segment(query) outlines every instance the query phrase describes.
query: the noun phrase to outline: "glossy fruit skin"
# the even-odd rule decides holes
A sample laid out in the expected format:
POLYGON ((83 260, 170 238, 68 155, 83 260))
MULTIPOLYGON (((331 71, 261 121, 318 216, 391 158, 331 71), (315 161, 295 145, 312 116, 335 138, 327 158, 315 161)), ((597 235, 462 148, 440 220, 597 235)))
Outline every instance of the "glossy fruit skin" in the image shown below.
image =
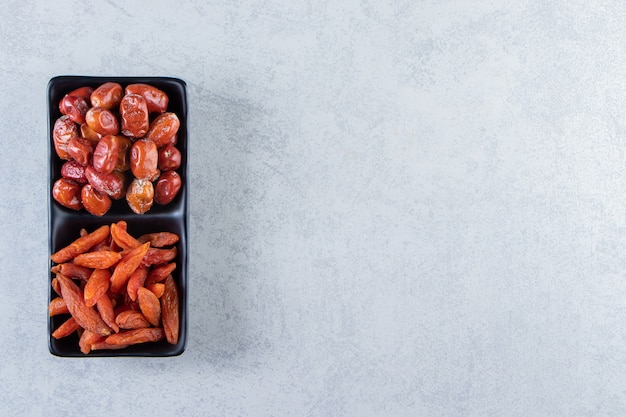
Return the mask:
POLYGON ((64 162, 61 168, 61 176, 64 178, 73 180, 79 184, 84 184, 88 182, 85 176, 85 172, 86 166, 74 160, 64 162))
POLYGON ((154 188, 152 182, 149 180, 135 178, 130 184, 127 190, 126 197, 127 202, 132 211, 138 214, 143 214, 150 210, 154 201, 154 188))
POLYGON ((90 184, 87 184, 82 187, 81 193, 81 197, 84 208, 91 214, 97 216, 101 216, 107 213, 111 206, 112 202, 108 195, 97 190, 90 184))
POLYGON ((158 168, 162 171, 176 170, 180 167, 181 163, 182 157, 181 153, 176 146, 170 143, 159 149, 158 168))
POLYGON ((60 100, 59 107, 60 112, 64 115, 68 115, 73 122, 80 124, 85 123, 85 115, 88 110, 90 106, 85 98, 77 96, 67 95, 60 100))
POLYGON ((145 137, 155 142, 158 148, 166 145, 171 142, 177 133, 180 127, 180 121, 175 113, 167 112, 158 116, 153 120, 145 137))
POLYGON ((101 107, 107 109, 117 108, 119 105, 123 95, 123 90, 120 84, 112 82, 106 82, 95 89, 90 96, 91 105, 94 107, 101 107))
POLYGON ((75 210, 80 210, 83 206, 81 199, 81 185, 71 179, 61 178, 54 182, 52 193, 54 200, 65 207, 75 210))
POLYGON ((92 87, 87 86, 83 86, 71 91, 66 95, 80 97, 84 99, 88 102, 90 101, 90 97, 94 90, 92 87))
POLYGON ((91 163, 92 158, 94 150, 93 149, 93 143, 87 139, 77 136, 71 139, 68 143, 67 148, 67 152, 72 159, 84 165, 91 163))
POLYGON ((155 203, 162 205, 169 204, 176 196, 180 190, 182 183, 180 175, 175 171, 166 171, 158 179, 155 187, 154 198, 155 203))
POLYGON ((67 145, 71 139, 78 136, 78 128, 68 115, 63 115, 55 121, 53 129, 53 137, 54 147, 57 154, 62 160, 69 160, 71 158, 67 152, 67 145))
POLYGON ((155 87, 147 84, 139 83, 128 85, 125 90, 125 94, 136 94, 140 95, 145 99, 147 106, 149 112, 163 113, 167 110, 169 99, 166 93, 155 87))
POLYGON ((126 94, 122 99, 120 105, 121 133, 126 136, 133 138, 142 138, 147 133, 149 126, 149 116, 147 104, 143 96, 136 94, 126 94))
POLYGON ((117 163, 119 150, 119 142, 116 135, 104 135, 97 144, 93 153, 93 166, 98 172, 109 173, 113 171, 117 163))
POLYGON ((96 132, 102 135, 108 135, 106 134, 116 135, 119 131, 119 123, 113 113, 107 109, 102 107, 91 107, 86 114, 86 122, 89 127, 96 132))
POLYGON ((127 137, 123 135, 117 135, 118 143, 119 144, 118 155, 117 161, 115 166, 115 170, 123 172, 130 170, 130 148, 132 145, 132 141, 127 137))
POLYGON ((123 197, 125 193, 125 185, 123 179, 113 173, 98 172, 93 166, 87 166, 85 169, 85 176, 90 185, 97 191, 115 199, 119 199, 123 197))
POLYGON ((86 139, 96 143, 101 139, 102 135, 99 133, 95 131, 86 123, 82 123, 80 126, 80 135, 86 139))
POLYGON ((152 181, 157 178, 159 174, 158 167, 158 162, 159 156, 157 146, 153 141, 146 139, 140 139, 133 143, 130 150, 130 169, 136 179, 146 179, 152 181))

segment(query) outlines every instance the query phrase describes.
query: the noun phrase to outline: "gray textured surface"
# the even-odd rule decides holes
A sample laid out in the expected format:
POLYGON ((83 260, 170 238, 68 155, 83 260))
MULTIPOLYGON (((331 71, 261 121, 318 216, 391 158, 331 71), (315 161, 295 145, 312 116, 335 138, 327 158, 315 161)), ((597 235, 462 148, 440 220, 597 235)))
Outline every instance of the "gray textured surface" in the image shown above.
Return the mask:
POLYGON ((130 407, 137 416, 626 416, 626 180, 625 169, 626 129, 626 5, 620 1, 517 1, 506 7, 499 1, 273 1, 153 2, 9 1, 0 4, 0 98, 2 257, 0 296, 0 416, 46 416, 123 415, 130 407), (63 360, 49 355, 46 342, 47 252, 46 193, 46 83, 59 74, 106 75, 172 75, 188 81, 191 179, 189 338, 186 351, 180 358, 63 360))

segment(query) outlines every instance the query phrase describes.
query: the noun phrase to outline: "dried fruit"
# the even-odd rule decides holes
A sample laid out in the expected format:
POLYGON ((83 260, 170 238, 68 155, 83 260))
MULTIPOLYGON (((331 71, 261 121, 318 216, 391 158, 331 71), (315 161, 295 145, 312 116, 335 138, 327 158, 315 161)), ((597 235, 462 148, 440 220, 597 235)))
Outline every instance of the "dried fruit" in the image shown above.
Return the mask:
POLYGON ((107 213, 111 206, 112 202, 108 195, 99 191, 90 184, 85 184, 81 190, 81 200, 84 208, 90 213, 96 216, 102 216, 107 213))
POLYGON ((130 150, 130 169, 136 179, 144 179, 152 181, 159 175, 158 166, 159 154, 156 144, 152 141, 145 139, 140 139, 133 143, 130 150))
POLYGON ((112 109, 118 107, 122 98, 123 92, 122 86, 120 84, 112 82, 106 82, 94 90, 90 96, 91 105, 94 107, 99 107, 107 109, 112 109))
POLYGON ((159 149, 158 162, 158 168, 162 171, 176 170, 180 167, 182 158, 182 154, 174 144, 171 143, 166 145, 159 149))
POLYGON ((85 122, 85 115, 89 107, 87 100, 83 97, 68 94, 62 98, 59 104, 59 109, 62 114, 68 116, 73 122, 81 124, 85 122))
POLYGON ((62 338, 68 336, 76 331, 81 328, 77 321, 72 317, 71 317, 63 323, 52 333, 52 337, 56 339, 62 338))
POLYGON ((56 297, 50 302, 48 310, 49 310, 49 316, 54 316, 56 315, 69 313, 69 311, 66 304, 62 297, 56 297))
POLYGON ((161 328, 144 328, 138 329, 129 330, 110 335, 105 340, 106 343, 114 345, 130 345, 149 342, 155 342, 161 340, 165 337, 164 330, 161 328))
MULTIPOLYGON (((180 328, 178 289, 172 275, 177 265, 173 262, 157 266, 143 265, 150 250, 150 241, 172 244, 180 240, 176 234, 168 232, 142 234, 143 243, 130 234, 125 219, 107 226, 103 226, 90 233, 84 229, 80 229, 80 237, 69 245, 54 253, 50 258, 61 262, 51 267, 51 272, 55 275, 51 282, 52 287, 57 296, 53 297, 48 306, 50 317, 68 313, 72 316, 52 332, 52 338, 64 337, 79 331, 79 349, 85 354, 99 349, 120 349, 133 344, 152 342, 167 339, 168 343, 178 344, 180 328)), ((168 257, 176 254, 176 247, 156 249, 158 256, 150 261, 156 261, 166 253, 168 257)))
POLYGON ((111 331, 101 318, 97 311, 91 307, 87 306, 84 300, 83 291, 70 279, 60 274, 56 274, 61 288, 62 296, 65 301, 69 311, 72 316, 81 327, 103 336, 111 335, 111 331))
POLYGON ((115 314, 112 300, 106 293, 97 300, 96 307, 101 317, 106 324, 115 332, 119 332, 119 328, 115 320, 115 314))
POLYGON ((118 161, 118 155, 120 146, 119 143, 118 136, 114 135, 104 135, 98 142, 93 153, 93 167, 96 171, 104 173, 111 173, 115 167, 118 161))
POLYGON ((177 344, 178 342, 180 328, 179 303, 178 288, 172 276, 168 276, 164 282, 165 286, 163 295, 160 299, 161 307, 161 316, 163 326, 167 340, 171 344, 177 344))
POLYGON ((63 115, 55 121, 53 129, 53 137, 54 147, 57 154, 61 159, 66 160, 70 159, 67 149, 68 144, 71 139, 78 136, 78 128, 76 123, 67 115, 63 115))
POLYGON ((70 260, 80 254, 88 251, 92 247, 104 240, 109 236, 110 226, 104 225, 92 232, 75 240, 67 246, 63 248, 51 255, 51 260, 56 263, 62 263, 70 260))
POLYGON ((137 292, 137 298, 141 312, 146 318, 153 326, 158 326, 161 320, 161 308, 159 300, 153 292, 144 287, 140 287, 137 292))
POLYGON ((75 210, 80 210, 83 206, 81 196, 81 186, 73 180, 65 178, 61 178, 54 182, 52 193, 53 199, 63 206, 75 210))
POLYGON ((180 127, 180 121, 175 113, 167 112, 158 116, 153 120, 145 137, 155 142, 155 143, 159 148, 172 142, 172 140, 177 133, 180 127))
POLYGON ((132 211, 138 214, 143 214, 150 210, 154 201, 154 188, 152 183, 148 180, 134 179, 128 187, 126 194, 126 199, 128 204, 132 211))
POLYGON ((122 99, 120 106, 121 128, 121 133, 126 136, 134 138, 141 138, 147 133, 149 126, 149 117, 147 104, 143 96, 136 94, 126 94, 122 99))
POLYGON ((125 90, 125 94, 137 94, 142 96, 146 102, 148 111, 151 112, 164 113, 167 109, 169 100, 167 94, 161 90, 151 85, 140 83, 135 83, 127 86, 125 90))
MULTIPOLYGON (((106 82, 95 88, 86 85, 68 93, 59 100, 59 109, 62 114, 55 122, 52 131, 54 149, 58 157, 69 162, 63 165, 60 177, 77 182, 81 186, 89 182, 93 188, 81 189, 81 194, 76 194, 76 186, 72 187, 73 197, 57 196, 56 201, 74 210, 84 209, 95 216, 101 216, 107 213, 113 203, 110 199, 117 200, 126 197, 129 207, 134 213, 145 214, 155 202, 162 205, 171 202, 179 191, 182 181, 178 173, 165 175, 157 184, 162 172, 174 171, 181 167, 182 154, 176 146, 181 121, 174 112, 167 112, 169 98, 165 92, 149 84, 139 83, 130 84, 124 89, 120 83, 106 82), (88 174, 89 167, 101 175, 88 174), (135 182, 129 187, 133 180, 145 180, 140 182, 135 182), (121 174, 130 171, 127 175, 121 174)), ((59 190, 53 190, 53 194, 59 194, 59 190)))
POLYGON ((106 134, 116 135, 119 131, 119 124, 114 114, 105 108, 101 107, 91 107, 87 112, 85 117, 86 123, 92 130, 102 135, 108 135, 106 134))
POLYGON ((111 277, 111 283, 110 288, 113 293, 119 293, 127 282, 131 275, 140 265, 149 247, 149 243, 146 243, 129 251, 119 262, 116 266, 111 277))
POLYGON ((119 313, 116 317, 116 323, 119 328, 127 330, 132 329, 145 328, 150 327, 150 323, 142 313, 138 311, 132 310, 126 310, 119 313))
POLYGON ((179 237, 177 234, 169 232, 160 232, 156 233, 144 234, 137 239, 140 243, 150 242, 150 246, 154 248, 162 248, 168 246, 174 245, 179 241, 179 237))
POLYGON ((182 185, 182 180, 176 171, 165 171, 159 178, 154 189, 154 202, 161 205, 169 204, 178 194, 182 185))
MULTIPOLYGON (((107 269, 94 269, 94 270, 86 283, 84 289, 84 296, 85 302, 89 307, 93 307, 102 296, 105 295, 109 288, 111 272, 107 269)), ((87 254, 79 255, 80 256, 84 256, 87 254)))

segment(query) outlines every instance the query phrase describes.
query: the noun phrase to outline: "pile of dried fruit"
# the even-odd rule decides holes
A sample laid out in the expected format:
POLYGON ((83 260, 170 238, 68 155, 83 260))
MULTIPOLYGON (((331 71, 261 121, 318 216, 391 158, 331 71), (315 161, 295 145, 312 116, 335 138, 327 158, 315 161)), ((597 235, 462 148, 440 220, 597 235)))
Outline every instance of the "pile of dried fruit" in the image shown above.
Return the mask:
POLYGON ((79 332, 79 345, 81 352, 86 354, 93 350, 119 349, 139 343, 154 342, 164 339, 171 344, 178 344, 180 321, 178 287, 172 275, 176 268, 175 258, 177 253, 176 245, 180 236, 169 232, 150 233, 137 238, 128 233, 126 221, 120 221, 109 225, 104 225, 89 233, 83 229, 80 237, 67 246, 50 255, 55 265, 51 268, 55 276, 52 280, 52 287, 57 296, 49 303, 49 315, 70 314, 69 318, 53 331, 52 336, 57 339, 79 332))
POLYGON ((147 84, 129 84, 124 89, 120 83, 107 82, 94 89, 90 87, 81 87, 70 92, 61 99, 59 106, 62 116, 55 121, 52 133, 55 151, 59 158, 66 160, 61 169, 61 177, 54 182, 52 193, 54 200, 66 207, 76 210, 84 209, 95 216, 103 216, 110 208, 113 200, 125 198, 132 211, 138 214, 146 213, 154 203, 164 205, 170 203, 177 195, 183 183, 177 171, 181 164, 181 153, 176 146, 180 121, 176 113, 167 111, 169 98, 165 92, 147 84))

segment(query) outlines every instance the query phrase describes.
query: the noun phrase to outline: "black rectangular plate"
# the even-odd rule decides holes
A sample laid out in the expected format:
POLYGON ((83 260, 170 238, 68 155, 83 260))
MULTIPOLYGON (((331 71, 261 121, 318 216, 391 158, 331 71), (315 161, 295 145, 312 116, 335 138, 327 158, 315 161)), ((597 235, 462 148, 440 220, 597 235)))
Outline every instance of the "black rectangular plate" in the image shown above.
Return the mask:
MULTIPOLYGON (((70 315, 61 315, 48 318, 49 351, 54 355, 62 357, 104 357, 127 356, 160 357, 180 355, 185 349, 187 334, 187 291, 188 279, 187 275, 188 263, 187 252, 188 198, 187 164, 188 146, 186 83, 180 79, 168 77, 123 77, 59 76, 51 79, 48 84, 48 151, 49 163, 48 194, 47 198, 49 213, 49 255, 64 247, 79 237, 80 230, 84 229, 90 232, 105 224, 109 225, 120 220, 126 220, 130 234, 137 237, 146 233, 166 231, 176 233, 181 237, 177 246, 176 269, 173 276, 178 285, 180 304, 180 330, 178 343, 173 345, 164 340, 159 342, 139 344, 120 350, 108 350, 94 351, 86 355, 80 352, 77 334, 56 340, 50 334, 70 315), (124 199, 114 201, 109 211, 101 217, 94 216, 83 210, 75 211, 61 206, 51 196, 53 183, 60 177, 60 172, 63 161, 57 155, 54 149, 52 134, 54 123, 61 115, 58 104, 61 99, 66 93, 83 86, 90 86, 94 88, 108 81, 120 83, 123 87, 132 83, 144 83, 152 85, 164 91, 169 97, 168 111, 175 112, 180 121, 177 146, 182 155, 182 163, 177 171, 182 179, 182 186, 178 195, 170 204, 162 206, 155 204, 147 213, 140 215, 132 212, 124 199)), ((54 276, 50 271, 48 284, 49 302, 56 296, 49 283, 54 276)), ((49 270, 54 264, 49 259, 49 270)))

